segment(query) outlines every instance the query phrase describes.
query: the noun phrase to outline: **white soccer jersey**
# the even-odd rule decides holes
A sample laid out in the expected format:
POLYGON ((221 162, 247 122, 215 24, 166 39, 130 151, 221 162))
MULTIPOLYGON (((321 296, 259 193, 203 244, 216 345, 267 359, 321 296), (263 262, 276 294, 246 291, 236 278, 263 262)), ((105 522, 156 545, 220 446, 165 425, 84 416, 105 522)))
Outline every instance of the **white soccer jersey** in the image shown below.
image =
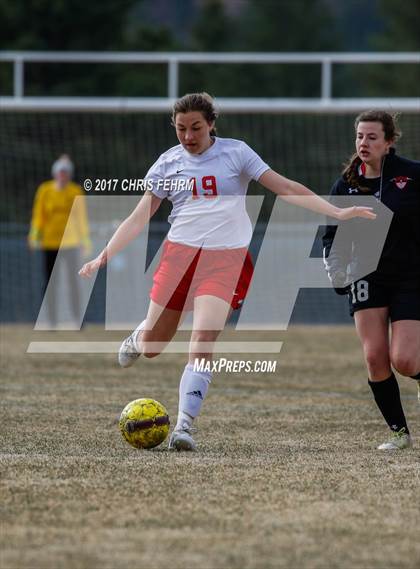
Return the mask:
POLYGON ((246 196, 248 185, 251 179, 258 180, 263 173, 270 168, 244 141, 216 137, 212 146, 200 155, 189 154, 180 144, 163 153, 147 173, 146 179, 152 181, 152 192, 161 199, 166 197, 174 204, 169 219, 171 226, 168 236, 170 241, 196 247, 211 249, 239 248, 248 246, 252 236, 252 225, 246 210, 246 196))

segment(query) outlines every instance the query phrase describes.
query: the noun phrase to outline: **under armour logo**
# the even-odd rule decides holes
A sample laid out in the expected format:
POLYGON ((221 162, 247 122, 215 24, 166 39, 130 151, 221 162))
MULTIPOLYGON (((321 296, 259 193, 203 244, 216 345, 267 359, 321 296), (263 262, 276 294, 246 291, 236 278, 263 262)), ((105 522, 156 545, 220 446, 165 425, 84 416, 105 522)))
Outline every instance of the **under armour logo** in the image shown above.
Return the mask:
POLYGON ((348 191, 349 194, 356 193, 358 193, 358 188, 349 188, 348 191))

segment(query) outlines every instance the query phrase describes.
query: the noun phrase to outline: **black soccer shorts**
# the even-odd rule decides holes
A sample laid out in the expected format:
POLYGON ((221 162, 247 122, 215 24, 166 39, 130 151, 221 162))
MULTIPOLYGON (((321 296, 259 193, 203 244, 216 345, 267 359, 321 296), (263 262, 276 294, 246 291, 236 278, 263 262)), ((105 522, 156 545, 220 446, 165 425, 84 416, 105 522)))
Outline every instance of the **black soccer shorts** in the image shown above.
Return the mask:
POLYGON ((357 281, 350 286, 350 290, 348 294, 349 300, 350 315, 353 317, 354 313, 362 309, 372 308, 389 307, 389 317, 392 322, 400 320, 420 320, 420 283, 410 283, 390 285, 379 284, 368 277, 357 281))

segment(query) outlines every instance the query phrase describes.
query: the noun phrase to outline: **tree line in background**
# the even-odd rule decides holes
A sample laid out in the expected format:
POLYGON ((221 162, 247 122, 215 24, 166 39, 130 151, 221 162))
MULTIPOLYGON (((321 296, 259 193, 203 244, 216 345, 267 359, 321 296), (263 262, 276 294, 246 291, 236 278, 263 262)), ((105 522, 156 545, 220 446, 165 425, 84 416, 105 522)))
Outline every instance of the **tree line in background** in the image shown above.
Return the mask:
MULTIPOLYGON (((0 0, 0 50, 115 51, 272 51, 288 52, 339 51, 420 51, 420 3, 416 0, 369 0, 224 0, 102 0, 98 2, 51 0, 0 0)), ((132 96, 166 96, 166 65, 145 65, 37 64, 25 65, 25 86, 27 95, 132 96)), ((181 65, 180 92, 205 90, 220 97, 318 97, 320 93, 320 74, 318 65, 191 65, 181 65)), ((420 96, 420 66, 406 65, 345 65, 335 68, 333 90, 334 96, 420 96)), ((0 67, 0 95, 10 95, 12 91, 12 68, 4 62, 0 67)))

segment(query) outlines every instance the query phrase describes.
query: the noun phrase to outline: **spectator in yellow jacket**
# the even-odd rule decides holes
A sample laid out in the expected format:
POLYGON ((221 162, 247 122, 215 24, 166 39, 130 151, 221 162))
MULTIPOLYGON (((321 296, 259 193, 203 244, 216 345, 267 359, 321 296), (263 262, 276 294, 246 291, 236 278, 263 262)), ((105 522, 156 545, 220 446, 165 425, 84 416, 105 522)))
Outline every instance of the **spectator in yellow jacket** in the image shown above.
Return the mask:
MULTIPOLYGON (((89 255, 91 246, 84 194, 80 186, 71 181, 75 167, 68 155, 62 155, 53 163, 52 172, 53 179, 42 183, 37 189, 34 201, 30 232, 28 238, 29 248, 34 249, 42 249, 44 253, 44 265, 46 281, 45 290, 52 273, 57 256, 60 250, 59 260, 66 265, 70 292, 71 308, 75 322, 80 321, 80 298, 78 278, 78 271, 81 249, 85 256, 89 255)), ((48 289, 47 306, 49 322, 54 327, 57 323, 57 296, 56 285, 48 289)))

